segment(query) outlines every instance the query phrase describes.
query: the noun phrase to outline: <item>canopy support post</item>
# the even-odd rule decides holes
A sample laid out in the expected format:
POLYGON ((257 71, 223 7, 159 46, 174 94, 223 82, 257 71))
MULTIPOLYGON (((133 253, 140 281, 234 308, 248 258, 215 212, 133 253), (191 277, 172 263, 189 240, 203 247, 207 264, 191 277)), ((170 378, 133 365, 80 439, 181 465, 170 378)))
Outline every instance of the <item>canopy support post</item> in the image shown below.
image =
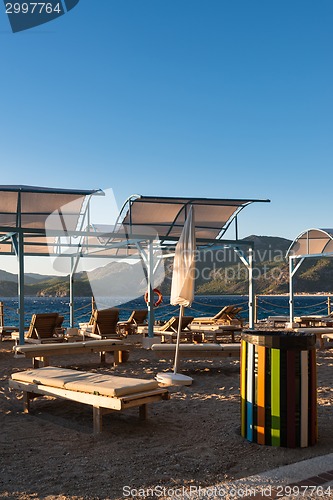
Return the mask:
POLYGON ((12 243, 14 250, 18 263, 18 303, 19 325, 19 344, 22 345, 24 344, 24 331, 25 327, 24 316, 24 239, 23 232, 19 231, 18 233, 11 235, 12 243))
POLYGON ((71 269, 70 274, 69 291, 70 299, 69 303, 70 313, 70 327, 73 328, 74 326, 74 259, 75 258, 71 257, 71 269))
POLYGON ((153 243, 151 240, 148 245, 148 263, 147 267, 148 289, 148 304, 147 302, 148 310, 148 337, 153 339, 154 333, 154 294, 153 290, 154 286, 154 272, 153 249, 153 243))
POLYGON ((249 278, 249 329, 254 329, 254 312, 253 310, 255 298, 254 294, 253 277, 253 248, 249 246, 249 258, 248 256, 249 264, 248 268, 249 278))
POLYGON ((294 321, 294 297, 293 282, 293 278, 299 268, 303 262, 304 261, 304 257, 300 260, 296 266, 295 265, 295 259, 292 255, 289 258, 289 314, 290 318, 289 319, 291 325, 294 321))
POLYGON ((19 344, 22 345, 24 344, 24 336, 25 324, 24 317, 25 313, 24 308, 24 264, 24 239, 23 232, 20 231, 18 234, 18 292, 19 302, 18 306, 19 312, 19 344))
POLYGON ((70 301, 69 305, 70 309, 70 327, 73 328, 74 326, 74 275, 77 269, 79 262, 80 257, 80 253, 79 253, 74 256, 74 255, 71 256, 70 275, 69 291, 70 295, 70 301))
POLYGON ((255 296, 253 282, 253 246, 249 244, 248 259, 245 255, 242 250, 237 247, 233 247, 235 252, 246 267, 248 271, 249 289, 249 297, 248 301, 249 311, 249 329, 254 329, 254 308, 255 296))
POLYGON ((289 319, 290 323, 292 323, 294 319, 294 301, 293 280, 293 276, 294 262, 292 258, 289 258, 289 315, 289 319))

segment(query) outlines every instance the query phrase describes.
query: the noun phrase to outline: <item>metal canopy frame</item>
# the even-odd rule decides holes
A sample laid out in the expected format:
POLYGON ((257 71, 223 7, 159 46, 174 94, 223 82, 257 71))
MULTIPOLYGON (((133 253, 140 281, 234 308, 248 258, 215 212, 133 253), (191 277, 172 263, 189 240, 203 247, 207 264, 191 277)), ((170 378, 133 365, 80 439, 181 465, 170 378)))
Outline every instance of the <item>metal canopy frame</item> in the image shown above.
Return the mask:
POLYGON ((306 258, 318 258, 333 257, 333 229, 310 228, 300 233, 294 240, 290 246, 286 254, 286 258, 289 258, 289 317, 290 323, 294 323, 294 277, 306 258))
POLYGON ((138 224, 141 226, 148 225, 151 227, 158 226, 158 232, 161 244, 168 241, 178 231, 179 237, 190 206, 197 207, 197 210, 203 208, 216 209, 220 209, 222 216, 224 208, 227 213, 224 216, 224 220, 219 219, 212 224, 213 220, 209 220, 209 215, 206 214, 207 218, 206 222, 196 220, 196 229, 209 230, 215 233, 213 238, 206 237, 200 238, 196 233, 196 241, 212 239, 221 239, 234 221, 235 228, 235 239, 238 240, 238 215, 243 209, 253 203, 260 202, 271 202, 267 199, 224 199, 204 198, 192 197, 194 198, 174 197, 159 197, 136 195, 132 195, 125 202, 121 208, 117 223, 119 223, 129 231, 138 224), (158 220, 158 215, 154 214, 153 220, 149 219, 145 222, 141 220, 137 222, 138 215, 135 214, 137 207, 145 208, 147 204, 149 213, 152 206, 158 207, 162 207, 164 212, 162 216, 169 212, 170 219, 166 221, 162 219, 158 220))
MULTIPOLYGON (((199 223, 195 216, 195 232, 207 230, 214 234, 214 238, 196 236, 196 243, 200 250, 219 246, 224 248, 229 247, 233 249, 247 269, 249 278, 249 328, 254 329, 254 311, 253 262, 253 242, 239 240, 238 233, 238 214, 246 207, 255 202, 271 202, 267 199, 218 199, 206 198, 158 197, 134 195, 127 199, 121 209, 117 223, 130 232, 138 225, 144 226, 145 222, 142 218, 142 208, 148 207, 147 225, 155 227, 159 235, 161 247, 169 252, 173 250, 179 238, 190 206, 197 210, 207 209, 199 223), (235 234, 235 240, 221 240, 230 227, 234 222, 235 234), (209 209, 220 210, 223 220, 210 219, 209 209), (248 255, 242 250, 244 246, 248 247, 248 255), (162 217, 167 214, 169 218, 165 223, 162 217), (162 215, 158 214, 160 205, 162 205, 162 215), (158 211, 150 215, 152 208, 158 211), (136 210, 137 206, 141 208, 136 210), (222 213, 225 208, 225 214, 222 213)), ((152 326, 149 325, 149 336, 153 336, 152 326)), ((153 282, 148 283, 153 289, 153 282)), ((172 257, 173 253, 167 256, 172 257)), ((153 272, 150 277, 153 279, 153 272)))
MULTIPOLYGON (((118 259, 132 255, 133 251, 146 264, 148 285, 149 336, 153 336, 154 311, 153 306, 154 272, 154 259, 155 243, 164 251, 173 252, 178 241, 189 206, 204 208, 208 221, 201 222, 200 229, 214 232, 215 238, 197 236, 197 246, 200 250, 215 247, 232 247, 248 270, 249 278, 249 327, 254 328, 253 306, 254 302, 253 275, 253 242, 238 240, 238 214, 248 205, 255 202, 267 202, 271 200, 257 200, 192 198, 153 197, 134 195, 128 198, 120 211, 116 224, 107 231, 96 230, 90 220, 90 202, 92 196, 105 194, 102 190, 77 190, 22 186, 0 186, 0 193, 17 195, 16 213, 0 203, 0 255, 16 255, 18 262, 18 279, 20 344, 24 344, 24 256, 49 256, 66 257, 71 259, 70 283, 70 322, 72 327, 74 322, 73 286, 74 276, 80 258, 108 258, 112 256, 118 259), (145 227, 154 228, 154 223, 148 219, 137 224, 135 220, 135 203, 153 204, 160 203, 166 206, 179 205, 174 218, 161 226, 165 229, 162 235, 158 234, 158 242, 150 233, 145 231, 145 227), (76 221, 76 227, 68 229, 65 224, 59 229, 46 229, 42 222, 56 209, 62 219, 61 206, 54 201, 57 196, 63 200, 68 196, 69 200, 83 200, 78 211, 66 213, 76 221), (36 207, 36 197, 46 195, 43 200, 46 204, 49 195, 53 201, 49 210, 22 210, 22 197, 32 196, 36 207), (221 223, 213 217, 209 221, 210 213, 209 208, 226 207, 226 217, 221 223), (235 239, 221 239, 234 221, 235 239), (69 238, 64 244, 61 239, 65 235, 69 238), (248 255, 243 251, 244 246, 248 248, 248 255), (53 251, 49 248, 51 236, 53 251), (66 256, 61 253, 66 246, 66 256)), ((161 221, 157 223, 160 228, 161 221)))
MULTIPOLYGON (((45 219, 58 209, 61 217, 61 208, 65 203, 77 202, 80 210, 66 212, 67 216, 73 217, 76 224, 82 219, 81 226, 89 211, 89 203, 92 195, 104 195, 102 190, 88 190, 53 188, 30 186, 0 186, 1 199, 0 204, 0 244, 1 248, 0 255, 16 255, 18 263, 18 300, 20 344, 24 344, 24 256, 50 256, 45 226, 45 219), (26 251, 25 245, 35 247, 39 252, 26 251), (47 247, 47 251, 41 252, 43 247, 47 247), (85 199, 87 204, 83 206, 85 199)), ((63 235, 65 227, 60 230, 52 231, 54 237, 63 235)), ((73 307, 73 297, 70 297, 70 307, 73 307)))

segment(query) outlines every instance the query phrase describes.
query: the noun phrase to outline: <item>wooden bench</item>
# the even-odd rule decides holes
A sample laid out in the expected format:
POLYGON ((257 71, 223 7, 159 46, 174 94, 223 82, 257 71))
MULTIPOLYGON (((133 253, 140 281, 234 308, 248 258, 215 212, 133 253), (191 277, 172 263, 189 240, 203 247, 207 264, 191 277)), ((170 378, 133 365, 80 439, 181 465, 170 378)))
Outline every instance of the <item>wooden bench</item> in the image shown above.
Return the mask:
MULTIPOLYGON (((200 358, 209 359, 212 357, 240 357, 240 343, 220 344, 207 343, 199 344, 184 343, 179 345, 179 359, 183 359, 200 358)), ((154 344, 150 347, 156 357, 166 359, 174 359, 176 344, 154 344)))
POLYGON ((41 361, 45 367, 46 366, 50 365, 49 358, 55 356, 59 356, 79 354, 100 353, 101 362, 105 362, 105 354, 108 352, 114 354, 114 366, 124 361, 128 356, 128 352, 132 346, 123 342, 122 340, 91 340, 93 341, 77 342, 73 342, 54 344, 39 344, 14 346, 14 352, 17 354, 21 354, 32 360, 34 368, 38 368, 41 361))
POLYGON ((9 387, 16 390, 23 391, 24 413, 30 412, 30 401, 36 397, 45 396, 51 396, 86 404, 93 406, 93 426, 94 434, 99 434, 102 430, 102 416, 113 411, 119 411, 133 407, 139 407, 139 414, 141 419, 145 419, 147 415, 147 405, 151 403, 169 399, 169 392, 164 388, 159 388, 158 381, 114 376, 54 367, 46 367, 37 369, 14 373, 9 381, 9 387))

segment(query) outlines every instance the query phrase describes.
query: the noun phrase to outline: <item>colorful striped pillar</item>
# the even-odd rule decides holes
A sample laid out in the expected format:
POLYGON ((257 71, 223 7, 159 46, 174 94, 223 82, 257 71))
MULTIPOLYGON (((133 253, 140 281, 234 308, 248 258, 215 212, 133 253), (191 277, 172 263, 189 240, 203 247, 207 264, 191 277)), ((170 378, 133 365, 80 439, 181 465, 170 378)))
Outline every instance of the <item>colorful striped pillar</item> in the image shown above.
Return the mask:
POLYGON ((316 336, 312 334, 304 334, 280 331, 251 331, 242 334, 241 345, 241 432, 242 436, 252 442, 266 445, 290 447, 307 447, 315 444, 317 440, 317 393, 316 370, 316 336))

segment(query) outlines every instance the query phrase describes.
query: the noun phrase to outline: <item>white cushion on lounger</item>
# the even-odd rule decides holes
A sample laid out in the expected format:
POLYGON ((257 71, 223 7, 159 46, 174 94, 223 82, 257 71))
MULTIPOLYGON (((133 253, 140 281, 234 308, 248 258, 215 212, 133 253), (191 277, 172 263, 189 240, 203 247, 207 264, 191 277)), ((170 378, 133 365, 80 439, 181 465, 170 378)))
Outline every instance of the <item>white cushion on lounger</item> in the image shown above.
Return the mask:
POLYGON ((44 344, 32 345, 16 346, 15 351, 23 353, 25 352, 38 351, 44 352, 53 350, 58 351, 72 349, 76 349, 80 347, 92 348, 95 347, 101 348, 102 347, 107 347, 115 345, 121 345, 124 343, 123 340, 111 339, 113 340, 96 340, 81 342, 70 342, 54 344, 44 344))
POLYGON ((82 372, 77 371, 69 369, 60 368, 54 367, 45 367, 43 368, 14 373, 12 375, 13 380, 21 381, 29 383, 34 383, 40 385, 46 385, 59 388, 64 388, 66 381, 73 380, 73 375, 79 377, 82 372))
POLYGON ((67 369, 52 367, 46 367, 35 370, 31 370, 24 372, 19 372, 12 375, 14 380, 67 389, 76 391, 113 397, 117 397, 147 391, 158 388, 158 383, 154 380, 150 380, 104 375, 67 369))
POLYGON ((109 375, 91 374, 87 374, 86 378, 78 379, 71 382, 67 382, 65 385, 66 389, 113 397, 117 397, 146 391, 158 388, 158 383, 153 380, 148 380, 115 376, 109 375))

